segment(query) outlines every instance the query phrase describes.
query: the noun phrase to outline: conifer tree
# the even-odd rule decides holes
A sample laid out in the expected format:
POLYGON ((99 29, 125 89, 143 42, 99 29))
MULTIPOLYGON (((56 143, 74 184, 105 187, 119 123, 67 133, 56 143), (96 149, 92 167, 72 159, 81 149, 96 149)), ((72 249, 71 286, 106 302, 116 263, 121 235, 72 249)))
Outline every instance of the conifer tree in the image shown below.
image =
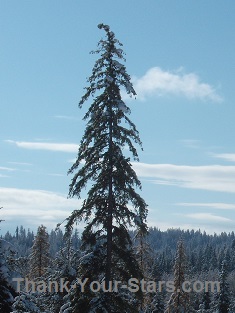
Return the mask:
POLYGON ((230 293, 230 302, 229 306, 228 313, 234 313, 235 311, 235 302, 234 293, 230 293))
MULTIPOLYGON (((154 281, 156 282, 161 280, 161 275, 160 270, 157 263, 157 258, 154 252, 151 248, 147 240, 147 237, 139 228, 135 235, 136 245, 137 243, 136 250, 136 258, 142 271, 145 281, 154 281)), ((145 313, 164 313, 164 299, 163 292, 159 292, 157 289, 156 292, 145 292, 140 306, 141 310, 145 313)))
POLYGON ((222 264, 220 274, 220 291, 218 299, 218 312, 221 313, 228 313, 230 301, 229 300, 229 287, 227 281, 227 277, 228 275, 226 265, 226 261, 223 261, 222 264))
POLYGON ((175 261, 174 268, 174 291, 171 296, 166 308, 165 313, 188 313, 193 312, 193 309, 191 303, 190 305, 190 300, 189 293, 185 292, 182 287, 185 280, 185 275, 187 270, 186 257, 185 251, 184 248, 184 244, 182 240, 178 242, 175 261))
POLYGON ((210 308, 210 306, 211 300, 209 291, 205 291, 207 292, 204 292, 202 302, 203 300, 203 307, 205 310, 209 310, 210 308))
MULTIPOLYGON (((128 227, 135 225, 142 228, 146 233, 147 228, 146 224, 147 206, 145 202, 136 191, 136 187, 141 189, 141 184, 131 164, 131 159, 123 154, 124 147, 128 147, 134 159, 138 162, 138 155, 134 144, 141 144, 138 131, 128 116, 130 109, 123 101, 120 93, 121 88, 131 96, 136 95, 125 67, 120 61, 125 61, 122 45, 115 37, 108 25, 99 24, 98 28, 104 30, 106 34, 106 38, 99 41, 97 50, 92 52, 100 55, 93 68, 92 74, 88 79, 89 86, 85 88, 86 92, 79 103, 80 108, 87 100, 91 99, 91 104, 83 119, 87 121, 86 129, 80 144, 77 159, 70 169, 69 174, 74 173, 69 192, 70 197, 80 197, 83 189, 87 186, 91 186, 81 208, 74 211, 68 219, 67 230, 71 228, 74 223, 83 219, 87 223, 81 238, 84 254, 80 261, 79 270, 82 275, 92 281, 96 280, 103 284, 109 289, 109 283, 116 279, 125 282, 132 277, 139 279, 142 275, 138 263, 135 259, 128 227)), ((73 312, 93 312, 92 309, 97 312, 138 312, 138 306, 135 301, 134 305, 127 297, 127 292, 108 292, 95 295, 88 290, 86 294, 75 295, 72 302, 73 312)), ((141 295, 137 292, 134 297, 141 295)))
POLYGON ((7 280, 6 273, 7 268, 6 267, 3 254, 1 250, 2 250, 1 243, 1 239, 0 242, 0 312, 8 313, 11 312, 11 306, 13 302, 13 297, 14 291, 12 287, 9 284, 7 280))
POLYGON ((46 270, 49 264, 50 259, 49 254, 49 247, 50 249, 49 240, 49 236, 46 230, 45 226, 42 225, 38 227, 37 234, 36 234, 32 248, 32 252, 30 256, 30 273, 29 273, 31 278, 38 278, 42 277, 46 270))
POLYGON ((66 289, 60 290, 61 285, 61 279, 65 282, 70 282, 67 285, 69 290, 71 285, 75 284, 76 280, 76 271, 79 251, 75 251, 72 245, 72 234, 66 234, 68 235, 63 237, 63 247, 57 253, 53 261, 52 262, 51 266, 46 274, 48 281, 53 281, 58 283, 57 288, 52 288, 49 293, 42 294, 42 302, 46 305, 47 309, 47 313, 58 313, 64 305, 69 305, 66 300, 68 300, 68 293, 66 289))
MULTIPOLYGON (((15 299, 13 306, 13 311, 10 312, 15 313, 38 313, 42 312, 38 307, 36 303, 37 303, 37 299, 34 294, 23 293, 18 296, 15 299)), ((5 311, 0 311, 3 312, 5 313, 5 311)))
MULTIPOLYGON (((13 301, 14 297, 13 299, 14 294, 15 294, 13 289, 9 284, 7 280, 7 278, 8 270, 6 265, 4 253, 3 252, 2 240, 0 237, 0 312, 8 313, 11 312, 11 308, 13 301)), ((2 221, 1 219, 0 222, 2 221)))

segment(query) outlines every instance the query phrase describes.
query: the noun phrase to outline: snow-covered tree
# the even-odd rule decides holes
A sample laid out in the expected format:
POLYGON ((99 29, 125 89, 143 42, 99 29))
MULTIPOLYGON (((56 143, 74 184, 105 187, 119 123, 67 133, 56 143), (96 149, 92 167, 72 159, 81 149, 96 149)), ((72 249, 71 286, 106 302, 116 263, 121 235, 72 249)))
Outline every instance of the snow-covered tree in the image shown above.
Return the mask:
POLYGON ((75 251, 72 245, 72 240, 73 238, 71 234, 67 234, 67 236, 64 236, 62 240, 63 247, 57 253, 54 260, 53 260, 51 265, 48 269, 45 276, 47 277, 48 281, 53 282, 57 282, 58 286, 59 292, 53 288, 48 292, 41 295, 41 302, 45 305, 47 309, 47 313, 59 313, 63 308, 67 306, 69 301, 68 292, 64 289, 60 291, 61 283, 61 279, 65 282, 69 282, 68 288, 76 282, 76 273, 77 263, 79 256, 79 251, 75 251))
POLYGON ((228 313, 230 302, 230 297, 229 286, 227 282, 227 277, 228 275, 226 265, 226 261, 223 261, 222 264, 220 274, 220 290, 218 300, 218 313, 228 313))
MULTIPOLYGON (((9 285, 7 278, 8 278, 8 269, 6 265, 5 258, 3 251, 3 247, 2 240, 0 237, 0 312, 8 313, 11 312, 11 308, 13 301, 14 292, 13 288, 9 285)), ((2 221, 1 219, 0 222, 2 221)))
POLYGON ((191 304, 190 301, 189 293, 185 291, 182 287, 185 280, 185 275, 187 271, 186 255, 185 252, 184 248, 184 244, 182 240, 178 242, 175 261, 174 268, 174 291, 171 296, 166 308, 165 313, 188 313, 193 312, 193 309, 191 304))
MULTIPOLYGON (((22 294, 16 297, 13 306, 13 311, 10 312, 15 313, 38 313, 42 312, 38 307, 36 303, 37 302, 37 298, 32 294, 22 293, 22 294)), ((7 311, 0 311, 5 313, 7 311)))
MULTIPOLYGON (((135 235, 136 253, 136 258, 142 271, 145 281, 154 281, 156 282, 161 280, 161 273, 157 261, 157 257, 155 253, 151 247, 147 239, 147 236, 143 233, 141 229, 138 229, 135 235)), ((162 291, 156 290, 156 292, 145 292, 140 306, 142 311, 145 313, 164 313, 164 296, 162 291)))
POLYGON ((42 277, 46 270, 49 264, 50 259, 49 252, 50 247, 49 242, 49 237, 45 226, 42 225, 38 227, 37 234, 36 234, 32 248, 32 252, 30 255, 30 278, 38 278, 42 277))
POLYGON ((229 306, 228 313, 234 313, 235 311, 235 302, 234 293, 230 293, 230 302, 229 306))
MULTIPOLYGON (((92 74, 88 79, 89 85, 79 104, 80 108, 87 100, 91 99, 91 104, 84 118, 87 122, 86 129, 80 144, 77 159, 69 171, 69 175, 74 173, 69 192, 70 197, 80 197, 82 190, 87 186, 91 187, 88 192, 81 208, 74 211, 68 219, 67 229, 71 228, 75 222, 85 219, 86 225, 81 240, 84 253, 79 265, 79 274, 90 281, 98 281, 105 284, 107 290, 111 281, 116 280, 126 282, 132 277, 139 279, 143 276, 137 261, 136 261, 128 228, 135 225, 142 228, 146 233, 147 204, 136 191, 136 188, 141 188, 141 184, 131 164, 130 157, 124 156, 124 148, 128 148, 135 161, 139 158, 134 143, 141 145, 138 132, 135 126, 128 116, 130 109, 121 98, 121 89, 131 96, 136 95, 125 67, 120 61, 125 61, 121 43, 116 39, 114 34, 107 25, 101 24, 97 26, 106 32, 106 38, 99 41, 97 50, 93 52, 100 55, 93 68, 92 74)), ((95 294, 87 290, 87 292, 75 296, 72 302, 72 312, 93 312, 94 308, 99 312, 138 312, 138 306, 136 302, 132 304, 126 293, 110 292, 95 294)), ((131 296, 137 298, 141 293, 137 292, 131 296)))

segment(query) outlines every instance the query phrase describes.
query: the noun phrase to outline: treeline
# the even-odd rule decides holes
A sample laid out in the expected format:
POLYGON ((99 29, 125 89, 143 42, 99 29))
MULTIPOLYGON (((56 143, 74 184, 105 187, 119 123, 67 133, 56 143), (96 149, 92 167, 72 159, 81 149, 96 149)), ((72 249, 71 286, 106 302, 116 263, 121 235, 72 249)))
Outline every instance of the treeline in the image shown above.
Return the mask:
MULTIPOLYGON (((235 270, 235 235, 233 231, 230 233, 223 232, 219 234, 210 235, 205 232, 191 230, 169 229, 166 231, 162 231, 155 227, 150 227, 148 234, 145 239, 154 255, 159 268, 162 273, 172 273, 177 244, 180 239, 184 239, 186 253, 189 266, 194 273, 198 273, 202 271, 206 271, 211 269, 220 271, 223 260, 226 260, 228 270, 231 271, 235 270)), ((17 255, 21 257, 28 257, 32 247, 35 236, 34 232, 26 229, 22 226, 16 228, 15 232, 13 234, 8 231, 6 234, 1 236, 5 250, 12 251, 17 255)), ((64 247, 64 232, 60 229, 52 230, 48 234, 49 248, 50 257, 54 258, 59 251, 64 247)), ((80 239, 79 232, 76 228, 71 236, 71 243, 74 249, 78 251, 80 244, 80 239)), ((130 232, 133 239, 135 238, 135 232, 130 232)))
MULTIPOLYGON (((83 263, 89 262, 89 257, 85 257, 80 246, 81 242, 78 230, 74 230, 71 234, 65 236, 61 229, 52 230, 48 233, 45 226, 41 225, 36 234, 22 226, 18 227, 13 234, 8 232, 1 237, 1 272, 7 282, 9 302, 14 310, 10 311, 5 308, 5 312, 38 312, 54 313, 65 312, 70 306, 74 292, 66 288, 75 282, 77 269, 83 257, 83 263), (56 281, 60 283, 53 292, 38 292, 38 287, 26 282, 25 277, 29 282, 56 281), (61 290, 61 279, 70 283, 61 290), (17 278, 24 278, 20 285, 17 278)), ((233 307, 235 288, 234 282, 235 272, 235 237, 234 232, 209 235, 204 232, 191 230, 169 229, 163 232, 157 228, 150 228, 147 236, 142 241, 136 232, 131 232, 136 258, 141 264, 146 281, 175 281, 177 274, 177 267, 181 267, 180 277, 176 282, 189 280, 193 283, 198 280, 202 281, 219 281, 223 279, 226 286, 223 297, 227 299, 226 309, 218 312, 227 313, 235 312, 229 309, 233 307)), ((190 309, 181 312, 201 312, 214 313, 220 302, 219 298, 222 293, 216 292, 207 293, 203 292, 182 293, 182 303, 190 303, 190 309)), ((173 295, 163 288, 161 292, 149 293, 143 301, 143 312, 148 313, 174 312, 166 309, 174 306, 173 295)))
MULTIPOLYGON (((36 234, 29 229, 26 230, 22 225, 19 227, 17 226, 14 233, 7 231, 6 234, 1 236, 3 243, 8 250, 13 250, 20 256, 28 257, 30 253, 30 249, 32 248, 34 239, 36 234)), ((49 246, 49 253, 53 258, 59 250, 63 247, 64 243, 63 239, 64 235, 62 230, 58 228, 57 230, 52 229, 48 234, 49 246)), ((79 232, 76 228, 71 236, 71 240, 74 247, 76 250, 80 244, 79 232)))

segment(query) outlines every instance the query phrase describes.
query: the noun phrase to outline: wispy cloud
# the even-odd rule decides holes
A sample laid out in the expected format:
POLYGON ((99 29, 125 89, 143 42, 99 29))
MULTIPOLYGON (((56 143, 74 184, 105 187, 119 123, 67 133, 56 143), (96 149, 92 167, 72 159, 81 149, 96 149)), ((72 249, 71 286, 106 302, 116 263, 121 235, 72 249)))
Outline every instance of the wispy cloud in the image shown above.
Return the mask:
POLYGON ((190 139, 184 139, 182 140, 179 141, 185 146, 193 149, 198 149, 200 146, 201 141, 200 140, 190 139))
POLYGON ((200 229, 202 231, 206 231, 206 233, 211 234, 218 233, 218 234, 225 231, 229 232, 233 231, 233 222, 229 221, 222 221, 219 215, 219 219, 214 216, 216 218, 214 218, 210 216, 201 216, 203 215, 197 216, 189 216, 181 215, 181 217, 180 221, 173 217, 171 222, 168 221, 170 220, 165 221, 161 220, 159 222, 159 217, 157 218, 153 216, 152 218, 148 218, 148 223, 149 227, 157 227, 162 230, 165 231, 168 229, 176 228, 181 229, 193 229, 196 231, 200 229), (184 219, 181 218, 184 217, 184 219), (209 218, 208 220, 206 219, 209 218))
POLYGON ((33 164, 32 163, 24 162, 10 162, 9 160, 8 164, 20 165, 25 166, 32 166, 33 164))
POLYGON ((235 153, 225 153, 221 154, 212 154, 213 157, 225 160, 225 161, 234 162, 235 162, 235 153))
POLYGON ((210 222, 232 222, 232 220, 231 219, 216 215, 214 215, 211 213, 191 213, 193 214, 189 214, 183 215, 186 217, 193 218, 193 219, 205 221, 210 222))
POLYGON ((82 120, 78 118, 73 116, 61 115, 55 115, 54 118, 59 119, 68 120, 69 121, 73 120, 77 121, 80 120, 78 121, 82 120))
POLYGON ((75 163, 76 162, 76 158, 71 159, 67 160, 67 162, 71 163, 75 163))
POLYGON ((0 170, 9 171, 15 171, 15 169, 13 168, 5 167, 1 167, 0 165, 0 170))
POLYGON ((235 166, 208 165, 204 166, 189 166, 185 165, 163 164, 155 164, 135 163, 134 161, 133 166, 138 175, 142 177, 148 177, 156 184, 174 185, 179 187, 197 189, 209 190, 213 191, 228 192, 235 193, 235 166))
POLYGON ((72 211, 79 208, 82 204, 82 200, 72 199, 67 199, 66 195, 59 194, 42 190, 32 190, 12 188, 0 188, 0 202, 3 209, 1 212, 1 217, 6 221, 2 224, 11 223, 18 223, 22 222, 26 228, 28 227, 30 228, 38 226, 42 224, 49 227, 55 227, 57 223, 62 222, 65 218, 69 216, 72 211))
MULTIPOLYGON (((0 172, 2 171, 3 172, 11 172, 17 170, 15 168, 5 167, 0 166, 0 172)), ((9 177, 9 175, 4 174, 0 173, 0 176, 0 177, 5 178, 9 177)))
POLYGON ((208 208, 212 208, 226 210, 235 210, 235 204, 227 203, 191 203, 185 202, 187 203, 177 203, 178 206, 191 207, 197 207, 208 208))
POLYGON ((54 151, 67 152, 69 153, 78 151, 78 144, 70 143, 54 143, 34 142, 16 141, 10 140, 6 140, 4 141, 17 146, 17 147, 22 148, 36 150, 45 150, 54 151))
POLYGON ((214 87, 207 83, 203 83, 198 76, 194 73, 190 73, 186 74, 180 69, 176 71, 165 71, 158 67, 153 67, 148 70, 145 75, 139 78, 135 76, 132 79, 133 84, 135 89, 137 93, 137 97, 141 100, 145 100, 148 96, 154 96, 173 95, 182 96, 186 97, 190 99, 209 100, 217 102, 222 102, 222 97, 218 95, 218 94, 214 87))
POLYGON ((46 175, 50 176, 61 177, 65 177, 65 175, 56 173, 50 173, 46 175))

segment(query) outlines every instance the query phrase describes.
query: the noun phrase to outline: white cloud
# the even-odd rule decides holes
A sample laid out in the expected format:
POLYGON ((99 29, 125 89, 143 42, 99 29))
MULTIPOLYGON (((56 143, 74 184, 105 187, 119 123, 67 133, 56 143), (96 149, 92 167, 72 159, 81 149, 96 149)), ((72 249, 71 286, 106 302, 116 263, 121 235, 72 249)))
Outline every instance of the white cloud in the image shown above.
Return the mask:
POLYGON ((68 120, 69 121, 74 120, 78 121, 82 120, 73 116, 61 115, 57 115, 55 116, 54 117, 54 118, 68 120))
POLYGON ((189 203, 185 202, 187 203, 177 203, 178 206, 193 207, 201 207, 205 208, 205 207, 218 209, 229 210, 235 210, 235 204, 227 203, 189 203))
MULTIPOLYGON (((4 167, 0 167, 0 171, 11 172, 11 171, 15 171, 15 169, 14 168, 4 167)), ((2 174, 0 172, 0 177, 1 177, 5 178, 10 176, 3 174, 2 174)))
POLYGON ((13 144, 20 148, 30 149, 37 150, 47 150, 52 151, 69 152, 69 153, 78 151, 78 144, 68 143, 54 143, 34 142, 27 142, 21 141, 5 140, 5 142, 7 142, 11 144, 13 144))
POLYGON ((183 139, 185 140, 180 140, 180 141, 184 146, 194 149, 198 149, 200 146, 201 141, 200 140, 190 139, 183 139))
POLYGON ((148 96, 155 95, 159 96, 168 94, 175 95, 184 96, 191 99, 210 100, 217 102, 223 101, 222 99, 217 93, 215 89, 210 85, 206 83, 201 82, 199 77, 196 74, 192 73, 187 74, 183 73, 181 69, 177 71, 165 71, 158 67, 153 67, 148 70, 145 75, 139 78, 133 77, 132 81, 137 94, 137 97, 142 100, 146 99, 148 96))
POLYGON ((176 214, 180 216, 180 220, 179 220, 172 216, 170 220, 164 220, 159 217, 151 216, 149 211, 148 224, 149 227, 156 227, 163 231, 174 228, 175 229, 192 229, 196 231, 200 229, 202 231, 206 231, 207 234, 211 234, 218 233, 218 234, 225 231, 230 232, 234 230, 233 224, 230 220, 222 221, 219 216, 219 220, 214 214, 214 217, 202 215, 200 216, 189 216, 176 214), (189 219, 187 224, 185 217, 189 219))
POLYGON ((194 213, 190 214, 187 214, 183 216, 189 217, 194 219, 199 220, 210 222, 232 222, 232 220, 221 216, 210 214, 212 213, 194 213))
POLYGON ((65 177, 65 175, 64 174, 54 173, 49 173, 46 175, 50 176, 61 177, 65 177))
POLYGON ((55 226, 69 216, 72 211, 81 207, 82 201, 81 199, 69 199, 64 195, 42 190, 32 190, 12 188, 0 188, 0 203, 3 208, 0 213, 2 218, 6 221, 0 225, 2 229, 6 222, 9 226, 14 224, 14 228, 18 225, 23 224, 26 229, 28 228, 32 229, 42 224, 51 228, 55 226))
POLYGON ((14 171, 15 169, 14 168, 4 167, 0 167, 0 170, 9 171, 14 171))
POLYGON ((227 161, 234 162, 235 162, 235 154, 231 153, 224 153, 222 154, 212 154, 213 157, 223 159, 227 161))
POLYGON ((75 163, 76 162, 76 158, 71 159, 67 160, 67 162, 71 163, 75 163))
POLYGON ((208 165, 206 166, 188 166, 184 165, 164 164, 154 164, 136 163, 132 163, 135 170, 139 176, 144 177, 153 178, 152 181, 157 184, 174 185, 185 188, 199 189, 206 190, 235 193, 235 166, 208 165))
POLYGON ((22 162, 7 162, 10 164, 20 165, 25 166, 29 166, 34 165, 32 163, 22 162))

